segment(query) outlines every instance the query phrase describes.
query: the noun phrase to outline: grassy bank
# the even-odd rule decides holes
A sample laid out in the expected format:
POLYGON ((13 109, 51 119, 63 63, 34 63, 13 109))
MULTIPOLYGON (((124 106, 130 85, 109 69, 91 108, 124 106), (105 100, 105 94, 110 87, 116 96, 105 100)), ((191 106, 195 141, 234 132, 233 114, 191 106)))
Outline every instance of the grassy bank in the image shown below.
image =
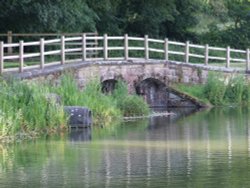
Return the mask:
POLYGON ((149 108, 142 98, 134 94, 128 94, 128 90, 126 84, 121 81, 117 82, 115 90, 111 93, 105 95, 102 91, 102 87, 101 83, 97 80, 93 80, 88 83, 82 90, 79 90, 77 84, 74 79, 71 75, 67 75, 62 77, 60 86, 56 88, 51 88, 51 92, 54 92, 61 96, 63 104, 69 106, 85 106, 91 109, 93 113, 94 123, 104 122, 108 122, 112 119, 121 117, 126 116, 131 116, 144 115, 149 113, 149 108))
POLYGON ((9 136, 15 136, 19 137, 27 135, 36 135, 42 133, 46 133, 61 129, 65 127, 66 118, 63 111, 63 106, 58 105, 52 100, 48 101, 46 97, 46 93, 49 93, 49 88, 44 85, 37 85, 33 83, 28 83, 12 80, 7 82, 5 81, 1 81, 0 86, 0 101, 1 105, 0 110, 0 137, 9 136))
POLYGON ((115 119, 121 118, 124 116, 131 116, 144 115, 149 113, 149 107, 141 98, 135 95, 129 95, 125 84, 119 81, 114 92, 111 94, 104 94, 102 91, 102 87, 100 82, 96 80, 90 81, 81 91, 78 87, 72 75, 66 75, 61 78, 60 84, 56 86, 46 83, 37 83, 29 81, 3 80, 0 81, 0 101, 1 105, 0 110, 0 139, 8 136, 17 137, 22 137, 31 136, 56 132, 67 129, 67 122, 68 118, 63 109, 64 106, 85 106, 92 110, 93 116, 94 124, 107 124, 115 119), (60 97, 61 102, 59 104, 56 99, 50 96, 56 94, 60 97))
POLYGON ((174 86, 175 88, 179 90, 197 98, 208 104, 211 104, 215 106, 234 105, 249 105, 250 103, 250 83, 241 75, 234 75, 229 78, 217 73, 210 73, 208 76, 207 82, 205 84, 201 85, 189 85, 189 87, 186 86, 188 85, 178 84, 174 86))

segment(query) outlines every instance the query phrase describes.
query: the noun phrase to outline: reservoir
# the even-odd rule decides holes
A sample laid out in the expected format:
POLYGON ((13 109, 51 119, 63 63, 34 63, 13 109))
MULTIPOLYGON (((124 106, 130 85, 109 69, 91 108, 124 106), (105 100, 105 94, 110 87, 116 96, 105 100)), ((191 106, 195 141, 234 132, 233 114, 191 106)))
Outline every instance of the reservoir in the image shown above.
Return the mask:
POLYGON ((103 127, 93 127, 89 129, 74 131, 68 134, 63 133, 52 137, 48 136, 35 140, 6 145, 0 145, 0 187, 6 188, 35 187, 51 188, 74 187, 127 188, 166 187, 212 187, 250 187, 250 108, 231 108, 216 108, 198 111, 191 109, 168 109, 176 115, 147 118, 113 124, 103 127))

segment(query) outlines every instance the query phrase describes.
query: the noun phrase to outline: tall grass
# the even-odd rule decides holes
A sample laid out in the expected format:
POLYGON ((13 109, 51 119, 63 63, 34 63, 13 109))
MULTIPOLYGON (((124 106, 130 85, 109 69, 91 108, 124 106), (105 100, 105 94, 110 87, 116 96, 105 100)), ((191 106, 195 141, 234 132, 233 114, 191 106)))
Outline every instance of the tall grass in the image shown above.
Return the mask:
POLYGON ((127 87, 125 83, 121 81, 118 81, 116 88, 113 93, 112 96, 116 102, 117 104, 117 106, 121 111, 124 117, 125 116, 140 116, 149 114, 150 111, 149 108, 148 104, 140 97, 135 94, 130 95, 129 96, 127 87))
POLYGON ((207 81, 205 85, 203 93, 205 97, 206 98, 207 98, 210 103, 214 105, 222 105, 225 103, 224 98, 227 87, 226 83, 225 82, 224 78, 223 78, 218 74, 209 74, 207 81))
POLYGON ((241 75, 233 75, 230 77, 225 77, 221 74, 215 73, 210 73, 208 76, 207 82, 203 85, 194 85, 188 86, 188 87, 182 84, 178 84, 176 87, 180 90, 200 99, 203 101, 207 101, 209 103, 216 106, 227 105, 249 105, 250 103, 250 83, 241 75))
POLYGON ((115 119, 119 119, 123 116, 142 115, 149 113, 149 109, 146 103, 138 96, 132 95, 128 95, 128 91, 125 84, 119 81, 114 92, 111 94, 103 94, 101 83, 96 79, 91 81, 81 90, 78 88, 77 83, 71 74, 67 74, 61 77, 60 83, 57 87, 47 83, 38 83, 30 81, 19 81, 15 80, 5 81, 4 80, 0 81, 0 138, 6 136, 11 135, 11 136, 22 133, 26 135, 35 133, 37 134, 46 133, 46 134, 52 131, 66 128, 68 118, 64 111, 64 106, 84 106, 92 110, 93 118, 95 124, 102 124, 109 123, 115 119), (61 97, 61 103, 58 103, 53 97, 49 97, 51 93, 55 93, 61 97))
POLYGON ((92 110, 93 114, 94 123, 100 123, 113 121, 111 120, 115 118, 120 118, 123 116, 131 116, 147 114, 149 113, 149 108, 145 102, 139 96, 133 95, 129 95, 126 84, 119 80, 114 91, 110 94, 104 94, 102 91, 102 86, 100 82, 96 79, 92 80, 86 84, 82 90, 79 89, 72 75, 71 74, 67 74, 62 77, 60 86, 53 91, 62 97, 63 103, 64 105, 77 106, 85 106, 92 110))
POLYGON ((52 100, 49 101, 46 97, 46 93, 48 93, 48 89, 46 86, 40 85, 39 86, 32 83, 27 83, 20 81, 15 81, 13 80, 9 82, 3 81, 0 82, 0 101, 1 105, 0 110, 0 135, 3 136, 10 135, 14 135, 18 133, 46 132, 65 127, 66 118, 63 111, 63 107, 58 105, 52 100))
POLYGON ((101 88, 101 84, 98 80, 94 79, 87 83, 83 89, 84 90, 80 90, 77 85, 77 83, 74 79, 73 75, 69 74, 65 74, 67 75, 62 76, 60 85, 57 87, 52 89, 51 91, 57 93, 60 97, 61 95, 63 105, 68 106, 83 106, 87 107, 92 111, 94 123, 106 122, 110 122, 113 116, 114 117, 120 118, 121 114, 120 110, 116 108, 116 104, 115 101, 113 101, 111 97, 102 93, 101 88))

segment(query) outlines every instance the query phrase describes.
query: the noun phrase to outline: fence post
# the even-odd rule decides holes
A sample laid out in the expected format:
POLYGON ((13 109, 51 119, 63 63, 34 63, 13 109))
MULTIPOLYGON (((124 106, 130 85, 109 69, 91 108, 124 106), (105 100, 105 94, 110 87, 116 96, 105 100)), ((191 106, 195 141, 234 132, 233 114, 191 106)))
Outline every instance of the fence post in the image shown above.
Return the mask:
POLYGON ((23 42, 22 39, 19 43, 19 71, 20 73, 23 72, 24 60, 24 56, 23 58, 24 53, 24 49, 23 42))
POLYGON ((249 47, 246 51, 246 71, 248 72, 250 68, 250 52, 249 47))
POLYGON ((108 60, 108 38, 107 34, 104 34, 104 60, 108 60))
POLYGON ((2 74, 4 69, 4 43, 2 40, 0 43, 0 74, 2 74))
POLYGON ((145 35, 144 37, 144 41, 145 55, 145 59, 148 60, 149 58, 149 48, 148 39, 148 35, 145 35))
POLYGON ((168 61, 169 60, 168 51, 169 46, 168 45, 168 38, 165 38, 164 46, 164 50, 165 60, 168 61))
POLYGON ((185 62, 188 63, 189 63, 189 41, 186 41, 185 50, 185 62))
POLYGON ((226 50, 226 68, 229 68, 230 66, 230 46, 228 46, 226 50))
POLYGON ((128 60, 129 56, 128 45, 128 34, 125 34, 124 37, 124 59, 127 60, 128 60))
MULTIPOLYGON (((13 42, 12 33, 12 31, 8 31, 7 34, 7 43, 10 44, 13 42)), ((12 47, 8 47, 7 49, 7 53, 10 54, 14 53, 13 52, 12 47)))
POLYGON ((44 44, 44 38, 41 38, 40 41, 40 68, 43 69, 44 67, 45 60, 44 53, 44 47, 45 49, 44 44))
POLYGON ((65 64, 65 36, 62 35, 61 38, 61 63, 62 65, 65 64))
POLYGON ((205 46, 205 65, 208 65, 209 57, 209 46, 207 43, 205 46))
POLYGON ((86 53, 86 33, 83 33, 82 36, 82 60, 85 61, 86 61, 87 58, 86 53))

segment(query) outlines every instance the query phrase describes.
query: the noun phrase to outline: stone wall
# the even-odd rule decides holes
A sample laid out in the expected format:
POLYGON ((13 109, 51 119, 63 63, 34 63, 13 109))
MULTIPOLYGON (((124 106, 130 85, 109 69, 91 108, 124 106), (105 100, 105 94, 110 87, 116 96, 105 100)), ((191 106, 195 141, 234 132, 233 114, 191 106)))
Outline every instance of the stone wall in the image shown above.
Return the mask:
MULTIPOLYGON (((69 72, 73 72, 80 86, 84 86, 90 79, 96 78, 102 81, 113 79, 122 79, 127 82, 131 89, 135 84, 140 82, 148 78, 154 78, 159 80, 167 85, 171 85, 171 83, 181 82, 182 83, 190 83, 194 84, 199 83, 203 83, 206 81, 207 77, 209 71, 218 71, 222 72, 226 75, 240 72, 239 70, 233 69, 229 69, 218 67, 210 67, 202 65, 196 64, 191 64, 175 62, 164 61, 158 60, 140 60, 133 61, 129 60, 130 61, 98 61, 78 62, 69 64, 53 66, 48 67, 42 70, 37 69, 26 71, 22 73, 11 73, 13 75, 19 78, 24 79, 41 79, 52 80, 56 81, 60 75, 69 72)), ((3 75, 7 77, 10 73, 6 74, 3 75)))

